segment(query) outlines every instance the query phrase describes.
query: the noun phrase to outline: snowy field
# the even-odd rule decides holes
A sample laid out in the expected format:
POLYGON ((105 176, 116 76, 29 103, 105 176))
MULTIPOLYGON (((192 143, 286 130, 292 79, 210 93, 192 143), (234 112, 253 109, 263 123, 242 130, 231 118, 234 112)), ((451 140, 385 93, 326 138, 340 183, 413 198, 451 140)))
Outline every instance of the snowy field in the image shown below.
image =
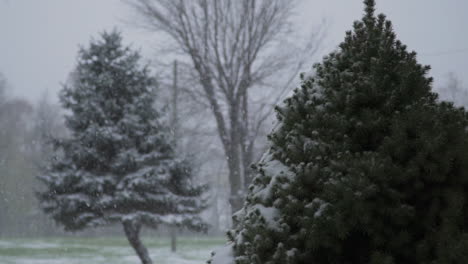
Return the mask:
MULTIPOLYGON (((140 263, 133 250, 124 238, 46 238, 42 239, 0 239, 0 264, 110 264, 138 264, 140 263)), ((143 240, 148 248, 154 263, 161 264, 202 264, 206 262, 210 256, 211 251, 223 245, 226 238, 178 238, 178 253, 170 253, 169 239, 165 238, 160 239, 154 238, 144 238, 143 240)))

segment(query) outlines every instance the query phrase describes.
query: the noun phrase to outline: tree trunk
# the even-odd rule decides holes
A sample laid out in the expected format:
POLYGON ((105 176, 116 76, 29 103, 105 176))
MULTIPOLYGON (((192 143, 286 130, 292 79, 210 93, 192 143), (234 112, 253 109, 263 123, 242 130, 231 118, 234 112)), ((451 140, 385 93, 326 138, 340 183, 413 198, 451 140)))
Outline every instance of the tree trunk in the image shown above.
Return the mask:
POLYGON ((229 145, 227 149, 228 164, 230 185, 230 199, 231 209, 233 214, 240 210, 242 207, 244 199, 244 193, 242 176, 241 153, 241 149, 240 140, 241 140, 239 119, 239 109, 238 104, 234 102, 230 102, 229 109, 230 128, 229 135, 229 145))
POLYGON ((253 162, 253 157, 254 155, 253 150, 253 146, 249 145, 243 152, 242 158, 243 157, 242 163, 243 161, 244 180, 244 189, 247 190, 252 181, 253 175, 253 171, 251 167, 251 165, 253 162))
POLYGON ((130 221, 124 221, 123 224, 124 230, 127 238, 130 244, 134 249, 140 259, 142 264, 152 264, 152 260, 150 259, 148 251, 141 241, 139 235, 139 233, 141 229, 141 224, 137 223, 134 223, 130 221))
POLYGON ((229 173, 230 191, 230 196, 229 200, 231 207, 231 212, 234 214, 242 208, 244 199, 243 188, 241 180, 240 162, 239 151, 239 146, 233 142, 229 148, 228 161, 227 159, 229 173))
POLYGON ((242 97, 241 96, 242 102, 241 108, 242 118, 240 121, 241 127, 240 135, 241 135, 240 145, 241 144, 242 163, 243 179, 244 179, 243 184, 244 184, 243 188, 247 191, 252 179, 252 171, 250 167, 253 161, 253 149, 255 140, 251 138, 251 127, 249 123, 250 120, 249 115, 248 92, 247 86, 249 88, 251 81, 250 74, 246 72, 247 80, 243 82, 245 86, 242 90, 243 90, 242 97))

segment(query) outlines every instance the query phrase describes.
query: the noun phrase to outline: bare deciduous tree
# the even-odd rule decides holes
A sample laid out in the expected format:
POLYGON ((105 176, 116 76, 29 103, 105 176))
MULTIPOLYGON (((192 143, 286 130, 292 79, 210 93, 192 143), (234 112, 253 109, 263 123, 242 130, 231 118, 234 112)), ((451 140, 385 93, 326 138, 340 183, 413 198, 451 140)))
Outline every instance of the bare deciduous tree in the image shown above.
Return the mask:
POLYGON ((243 192, 250 181, 250 165, 254 160, 255 141, 265 121, 271 114, 271 104, 262 104, 253 110, 252 88, 261 89, 258 94, 271 96, 276 90, 279 100, 296 76, 302 65, 303 59, 308 58, 317 51, 318 44, 324 31, 315 31, 302 54, 302 60, 297 60, 298 50, 289 40, 293 32, 290 21, 295 1, 285 0, 194 0, 190 1, 178 0, 132 0, 128 3, 136 10, 146 28, 169 35, 174 42, 174 50, 189 58, 191 73, 196 78, 201 91, 192 91, 195 98, 201 95, 212 113, 216 122, 217 130, 227 161, 230 186, 230 203, 233 211, 241 209, 243 201, 243 192), (281 84, 269 85, 270 78, 288 68, 288 74, 281 84))
POLYGON ((447 73, 446 82, 443 84, 437 89, 439 93, 442 100, 447 100, 453 102, 456 106, 463 107, 468 107, 468 91, 463 85, 459 77, 455 73, 451 72, 447 73))

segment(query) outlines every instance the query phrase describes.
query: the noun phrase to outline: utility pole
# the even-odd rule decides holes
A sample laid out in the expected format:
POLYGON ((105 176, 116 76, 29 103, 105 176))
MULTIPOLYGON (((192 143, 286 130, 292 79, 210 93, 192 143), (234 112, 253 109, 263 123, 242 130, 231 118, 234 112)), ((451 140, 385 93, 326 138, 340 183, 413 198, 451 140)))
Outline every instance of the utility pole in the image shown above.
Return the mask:
POLYGON ((177 79, 178 78, 177 61, 174 61, 173 66, 173 75, 172 96, 172 103, 171 101, 172 109, 172 118, 171 123, 175 139, 178 139, 179 128, 178 107, 178 93, 179 95, 177 79))
MULTIPOLYGON (((177 73, 177 62, 175 59, 173 66, 173 75, 172 100, 171 106, 172 114, 172 120, 171 120, 174 138, 176 142, 178 139, 179 134, 178 127, 178 111, 177 107, 178 101, 178 96, 177 73)), ((177 228, 175 224, 174 224, 170 226, 171 246, 171 250, 172 252, 176 252, 177 248, 177 228)))

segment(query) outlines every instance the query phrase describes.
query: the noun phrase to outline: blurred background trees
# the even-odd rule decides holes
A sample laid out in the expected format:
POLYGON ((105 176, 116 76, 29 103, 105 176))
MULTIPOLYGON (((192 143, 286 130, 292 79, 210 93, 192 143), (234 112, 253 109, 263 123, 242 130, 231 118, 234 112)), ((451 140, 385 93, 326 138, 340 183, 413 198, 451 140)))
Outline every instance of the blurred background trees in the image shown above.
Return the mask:
MULTIPOLYGON (((292 26, 291 21, 297 2, 280 0, 267 1, 259 0, 223 1, 205 0, 195 1, 149 0, 127 1, 136 12, 140 20, 138 25, 156 34, 163 33, 171 42, 165 50, 180 60, 179 82, 182 86, 182 93, 191 99, 191 103, 200 104, 204 114, 201 121, 203 126, 211 125, 210 129, 217 137, 216 147, 224 159, 225 169, 216 173, 227 174, 229 189, 229 203, 233 212, 239 210, 243 204, 245 191, 251 180, 251 172, 250 165, 257 160, 264 147, 265 134, 271 127, 272 110, 274 105, 280 102, 303 67, 304 60, 313 57, 320 46, 323 37, 324 27, 319 27, 308 34, 308 38, 302 39, 297 36, 296 28, 292 26)), ((187 116, 193 120, 194 116, 191 111, 187 116)), ((191 127, 198 131, 201 127, 191 127)))
POLYGON ((64 129, 61 122, 60 109, 49 101, 47 94, 44 94, 38 102, 29 102, 23 99, 15 98, 9 95, 9 87, 5 77, 1 77, 0 88, 0 205, 0 235, 29 235, 52 234, 56 233, 51 222, 40 212, 35 195, 35 191, 38 186, 35 177, 42 163, 49 154, 47 142, 49 136, 63 133, 64 129))
POLYGON ((461 80, 455 73, 449 72, 446 76, 445 81, 440 87, 436 87, 436 91, 440 94, 440 98, 443 100, 453 102, 456 106, 461 107, 468 107, 468 89, 461 80))

